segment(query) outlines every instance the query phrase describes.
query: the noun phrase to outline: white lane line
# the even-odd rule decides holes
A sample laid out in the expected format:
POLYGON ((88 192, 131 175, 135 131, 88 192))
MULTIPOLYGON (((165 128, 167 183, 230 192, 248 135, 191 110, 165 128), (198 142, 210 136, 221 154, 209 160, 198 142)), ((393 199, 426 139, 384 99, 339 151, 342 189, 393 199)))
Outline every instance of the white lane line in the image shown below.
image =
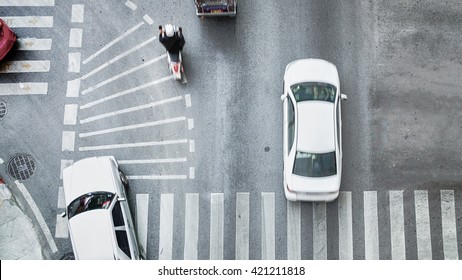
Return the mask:
POLYGON ((70 32, 69 43, 69 47, 74 48, 80 48, 82 47, 82 43, 83 29, 79 28, 71 28, 70 32))
POLYGON ((390 215, 391 241, 391 254, 393 260, 406 260, 405 240, 404 219, 403 193, 403 191, 389 191, 390 215))
POLYGON ((129 35, 134 32, 138 29, 143 25, 144 25, 144 22, 140 22, 135 26, 131 28, 115 39, 109 43, 92 55, 83 61, 83 64, 87 64, 88 63, 103 52, 105 51, 118 42, 122 40, 129 35))
POLYGON ((2 17, 3 20, 12 28, 46 28, 53 27, 53 17, 51 16, 14 16, 10 17, 2 17))
POLYGON ((238 192, 236 195, 236 226, 235 255, 235 260, 249 260, 249 234, 250 229, 249 224, 250 218, 249 193, 245 193, 238 192))
POLYGON ((4 162, 4 161, 1 157, 0 159, 0 164, 3 164, 4 162))
POLYGON ((193 140, 189 140, 189 151, 192 152, 190 153, 195 152, 195 141, 193 140))
POLYGON ((72 5, 72 9, 71 20, 72 23, 83 23, 84 19, 84 5, 80 4, 76 5, 72 5))
POLYGON ((458 260, 459 258, 458 252, 457 233, 456 220, 455 207, 454 190, 440 190, 441 198, 442 225, 443 244, 444 254, 445 260, 458 260))
POLYGON ((378 222, 377 191, 364 191, 364 220, 365 232, 364 230, 365 238, 365 260, 379 260, 379 243, 378 222))
POLYGON ((55 0, 0 0, 0 6, 6 6, 4 7, 13 6, 21 7, 24 6, 54 6, 55 4, 55 0))
POLYGON ((180 139, 178 140, 166 140, 162 141, 144 142, 135 143, 117 144, 107 145, 93 146, 81 147, 80 146, 79 151, 87 151, 102 150, 113 149, 134 148, 140 147, 157 146, 171 145, 178 144, 185 144, 189 141, 186 139, 180 139))
POLYGON ((90 102, 84 105, 80 106, 80 109, 87 109, 92 107, 98 104, 126 95, 137 91, 157 84, 173 79, 173 75, 171 75, 154 81, 126 90, 117 93, 97 100, 92 102, 90 102))
POLYGON ((340 192, 338 199, 338 211, 339 233, 339 260, 353 260, 353 236, 352 213, 352 197, 351 192, 340 192))
POLYGON ((188 129, 191 130, 194 128, 194 120, 192 119, 188 119, 188 129))
POLYGON ((195 179, 195 167, 189 167, 189 179, 195 179))
POLYGON ((74 161, 72 160, 61 160, 60 175, 60 179, 63 179, 63 169, 65 169, 67 167, 72 165, 74 161))
POLYGON ((327 231, 326 208, 326 202, 320 202, 318 203, 313 203, 313 260, 327 260, 327 231))
POLYGON ((261 195, 262 217, 261 242, 261 255, 262 260, 275 260, 275 193, 270 193, 262 192, 261 195))
POLYGON ((132 2, 128 0, 125 2, 125 4, 126 6, 130 8, 130 9, 134 11, 134 9, 135 11, 137 7, 136 4, 135 4, 132 2))
POLYGON ((187 107, 191 107, 192 103, 191 105, 191 98, 190 94, 186 94, 185 97, 186 108, 187 107))
POLYGON ((45 50, 43 51, 51 50, 52 44, 52 39, 47 39, 27 38, 18 38, 17 41, 18 46, 16 50, 22 51, 26 51, 45 50))
POLYGON ((84 95, 94 91, 99 88, 103 86, 119 79, 136 71, 146 67, 166 57, 166 54, 162 55, 142 64, 135 67, 119 74, 112 77, 99 83, 96 85, 88 88, 82 91, 83 96, 84 95))
POLYGON ((50 70, 50 61, 48 60, 22 60, 20 61, 9 61, 2 64, 0 68, 0 73, 19 73, 40 72, 49 72, 50 70))
POLYGON ((80 119, 80 124, 83 124, 110 117, 116 116, 122 114, 128 113, 141 110, 150 108, 181 100, 183 96, 178 96, 176 97, 175 97, 158 101, 142 105, 128 108, 103 114, 91 117, 81 120, 80 119))
POLYGON ((63 187, 59 187, 58 190, 58 199, 57 208, 60 209, 65 209, 66 207, 65 198, 64 189, 63 187))
POLYGON ((431 260, 432 258, 431 233, 430 222, 429 208, 428 199, 428 192, 424 190, 414 190, 415 205, 416 227, 417 250, 418 260, 431 260))
POLYGON ((46 95, 48 91, 48 83, 0 83, 0 96, 4 95, 46 95))
POLYGON ((159 260, 172 260, 172 251, 173 229, 173 224, 174 202, 174 194, 161 194, 160 205, 160 225, 159 227, 160 231, 159 238, 159 260))
POLYGON ((58 250, 50 231, 39 209, 34 200, 24 185, 17 180, 16 179, 15 183, 18 188, 27 202, 35 216, 38 223, 41 229, 44 234, 47 241, 53 253, 57 252, 58 250))
POLYGON ((80 68, 81 62, 80 64, 81 58, 81 53, 77 52, 75 53, 69 53, 68 55, 69 61, 68 72, 73 73, 80 73, 80 68))
POLYGON ((56 215, 56 225, 54 238, 61 238, 65 239, 69 238, 68 227, 68 222, 67 217, 63 217, 62 218, 61 213, 56 215))
POLYGON ((134 175, 126 177, 130 180, 183 180, 187 179, 187 176, 185 175, 134 175))
POLYGON ((301 260, 301 202, 295 202, 287 201, 287 260, 301 260))
POLYGON ((77 121, 77 118, 78 104, 67 104, 65 105, 64 116, 64 125, 76 125, 77 121))
POLYGON ((138 50, 143 47, 157 39, 157 37, 153 37, 149 39, 138 45, 119 55, 113 58, 109 61, 101 65, 90 72, 81 77, 82 80, 84 80, 98 72, 117 61, 135 51, 138 50))
POLYGON ((166 163, 172 163, 185 162, 188 160, 185 158, 166 158, 164 159, 155 159, 135 160, 118 160, 118 163, 121 165, 140 164, 147 164, 166 163))
POLYGON ((124 126, 101 130, 97 131, 82 133, 79 134, 79 137, 82 138, 105 134, 131 130, 136 129, 149 127, 163 125, 178 122, 185 121, 187 117, 176 117, 178 118, 173 118, 169 119, 156 121, 133 125, 124 126))
POLYGON ((154 22, 150 16, 146 14, 146 15, 143 16, 143 19, 150 25, 152 25, 154 22))
POLYGON ((76 79, 67 82, 67 86, 66 97, 77 97, 79 96, 80 86, 80 79, 76 79))
POLYGON ((75 131, 63 131, 62 136, 62 151, 74 151, 75 143, 75 131))
POLYGON ((211 193, 211 199, 210 222, 210 260, 223 260, 223 253, 224 231, 224 193, 211 193))
POLYGON ((186 193, 185 210, 185 224, 184 255, 184 260, 197 260, 198 254, 198 246, 199 224, 199 193, 186 193))
POLYGON ((140 252, 142 256, 146 259, 147 245, 148 224, 149 202, 149 194, 136 194, 136 229, 140 252))

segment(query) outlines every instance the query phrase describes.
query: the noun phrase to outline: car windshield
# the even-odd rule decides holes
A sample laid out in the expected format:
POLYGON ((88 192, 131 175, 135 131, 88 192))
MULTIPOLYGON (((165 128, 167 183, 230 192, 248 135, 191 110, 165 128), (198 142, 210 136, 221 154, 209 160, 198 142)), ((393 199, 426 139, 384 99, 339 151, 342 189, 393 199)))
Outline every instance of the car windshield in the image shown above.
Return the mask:
POLYGON ((337 173, 336 164, 336 160, 335 151, 321 154, 309 153, 297 151, 295 159, 295 163, 293 169, 293 174, 306 177, 325 177, 334 175, 337 173))
POLYGON ((291 86, 291 89, 297 102, 306 101, 315 101, 313 100, 322 101, 326 101, 334 103, 335 101, 337 91, 335 86, 326 83, 314 82, 307 82, 303 83, 296 84, 291 86))
POLYGON ((115 196, 115 194, 107 192, 97 192, 93 193, 89 193, 81 196, 69 204, 67 214, 69 219, 78 214, 88 211, 98 209, 108 209, 112 201, 115 196))

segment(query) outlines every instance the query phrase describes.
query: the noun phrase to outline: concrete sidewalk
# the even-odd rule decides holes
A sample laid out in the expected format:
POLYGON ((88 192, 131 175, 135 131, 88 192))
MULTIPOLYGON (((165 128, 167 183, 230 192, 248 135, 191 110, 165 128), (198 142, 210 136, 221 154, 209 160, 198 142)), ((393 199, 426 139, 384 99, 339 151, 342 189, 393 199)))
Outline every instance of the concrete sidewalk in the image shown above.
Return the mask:
POLYGON ((31 219, 26 215, 10 190, 6 185, 0 177, 0 260, 14 260, 18 259, 29 260, 39 260, 44 259, 41 246, 37 232, 37 228, 33 224, 31 219))

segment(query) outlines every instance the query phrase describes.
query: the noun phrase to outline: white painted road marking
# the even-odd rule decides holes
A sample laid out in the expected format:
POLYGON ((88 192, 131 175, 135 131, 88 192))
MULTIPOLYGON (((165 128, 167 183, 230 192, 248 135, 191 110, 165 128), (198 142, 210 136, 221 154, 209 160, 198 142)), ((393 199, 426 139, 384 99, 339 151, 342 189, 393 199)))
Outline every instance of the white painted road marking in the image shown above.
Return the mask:
POLYGON ((49 28, 53 27, 53 17, 51 16, 14 16, 10 17, 2 17, 3 20, 12 28, 49 28))
POLYGON ((126 177, 130 180, 183 180, 187 179, 187 176, 185 175, 134 175, 126 177))
POLYGON ((47 241, 53 253, 56 253, 58 250, 50 231, 38 207, 30 194, 24 185, 17 180, 16 179, 15 183, 18 188, 27 202, 31 209, 34 214, 37 221, 44 234, 47 241))
POLYGON ((186 94, 185 97, 186 108, 187 107, 191 107, 192 103, 191 105, 191 98, 190 94, 186 94))
POLYGON ((193 167, 189 167, 189 179, 195 179, 195 168, 193 167))
POLYGON ((160 231, 159 238, 159 260, 172 260, 172 248, 173 230, 174 194, 161 194, 160 205, 160 223, 159 227, 160 231))
POLYGON ((262 260, 275 260, 275 194, 263 192, 261 195, 262 224, 261 233, 261 250, 262 260))
POLYGON ((61 160, 60 175, 60 179, 64 178, 63 177, 62 174, 63 176, 63 169, 65 169, 67 167, 72 165, 74 161, 72 160, 61 160))
POLYGON ((150 16, 146 14, 146 15, 143 16, 143 19, 150 25, 152 25, 154 22, 150 16))
POLYGON ((92 102, 90 102, 84 105, 80 106, 80 109, 87 109, 92 107, 98 104, 129 94, 148 87, 173 79, 173 75, 170 75, 170 76, 159 79, 133 88, 119 92, 115 94, 102 98, 92 102))
POLYGON ((365 260, 379 260, 379 242, 378 219, 377 196, 377 191, 364 191, 364 220, 365 232, 364 230, 365 238, 365 260))
POLYGON ((148 224, 149 202, 149 194, 136 194, 136 228, 137 234, 141 255, 146 259, 147 245, 148 224))
POLYGON ((391 242, 391 254, 393 260, 406 260, 406 252, 404 222, 404 216, 403 195, 403 191, 389 191, 390 215, 391 242))
POLYGON ((69 43, 69 47, 74 48, 81 48, 82 46, 82 41, 83 29, 79 28, 71 28, 70 32, 69 43))
POLYGON ((64 118, 64 125, 75 125, 77 122, 77 118, 78 104, 67 104, 65 105, 64 118))
POLYGON ((455 207, 454 190, 440 190, 441 198, 442 225, 443 242, 444 256, 445 260, 458 260, 459 258, 458 252, 457 231, 456 222, 455 207))
POLYGON ((178 118, 173 118, 169 119, 150 122, 139 124, 124 126, 101 130, 97 131, 82 133, 79 134, 79 137, 82 138, 111 133, 136 129, 149 127, 163 125, 178 122, 185 121, 187 117, 176 117, 178 118))
POLYGON ((192 119, 188 119, 188 129, 190 130, 194 128, 194 120, 192 119))
POLYGON ((249 260, 249 232, 250 228, 249 226, 250 214, 249 197, 249 193, 245 193, 238 192, 236 195, 236 225, 235 258, 237 260, 249 260))
POLYGON ((326 202, 320 202, 318 203, 313 203, 313 260, 327 260, 327 231, 326 208, 326 202))
POLYGON ((63 131, 62 136, 62 151, 74 151, 75 141, 75 131, 63 131))
POLYGON ((69 53, 68 55, 69 61, 68 72, 73 73, 78 73, 80 72, 80 68, 81 62, 80 64, 81 58, 81 53, 77 52, 75 53, 69 53))
POLYGON ((184 144, 188 143, 188 139, 180 139, 178 140, 167 140, 161 141, 145 142, 135 143, 117 144, 107 145, 93 146, 81 147, 80 146, 79 151, 85 151, 102 150, 112 149, 133 148, 139 147, 158 146, 169 145, 180 144, 184 144))
POLYGON ((338 211, 339 233, 339 260, 353 260, 353 243, 352 206, 352 197, 351 192, 340 192, 338 199, 338 211))
POLYGON ((432 258, 431 233, 430 224, 429 208, 428 201, 428 195, 427 191, 423 190, 414 191, 415 203, 416 228, 417 250, 418 260, 431 260, 432 258))
POLYGON ((188 160, 185 158, 167 158, 163 159, 155 159, 135 160, 118 160, 119 165, 139 164, 146 164, 165 163, 172 163, 185 162, 188 160))
POLYGON ((132 2, 128 0, 128 1, 125 2, 125 5, 130 8, 130 9, 134 11, 134 9, 135 11, 137 7, 136 4, 135 4, 132 2))
POLYGON ((3 95, 46 95, 48 90, 48 83, 0 83, 0 96, 3 95))
POLYGON ((295 202, 287 201, 287 260, 301 260, 301 202, 295 202))
POLYGON ((72 5, 72 11, 71 22, 74 23, 83 23, 84 19, 84 5, 80 5, 80 4, 78 5, 72 5))
POLYGON ((55 0, 0 0, 0 6, 6 6, 4 7, 11 6, 23 7, 30 6, 54 6, 55 4, 55 0))
POLYGON ((198 256, 198 246, 199 224, 199 193, 186 193, 185 210, 185 224, 184 255, 184 260, 197 260, 198 256))
POLYGON ((67 82, 67 88, 66 97, 77 97, 79 96, 80 86, 80 79, 75 79, 77 80, 72 80, 67 82))
POLYGON ((211 193, 211 198, 210 221, 210 260, 223 260, 223 253, 224 231, 224 197, 223 193, 211 193))
POLYGON ((63 217, 62 218, 61 213, 60 213, 56 215, 56 223, 55 234, 55 238, 69 238, 68 227, 68 221, 67 217, 63 217))
POLYGON ((2 64, 0 68, 0 73, 19 73, 40 72, 49 72, 50 70, 50 61, 48 60, 22 60, 20 61, 8 61, 2 64))
POLYGON ((57 208, 60 209, 65 209, 66 207, 65 198, 64 189, 63 187, 59 187, 58 190, 58 199, 57 208))
POLYGON ((31 51, 42 50, 46 51, 47 50, 51 50, 52 44, 52 39, 47 39, 27 38, 19 38, 17 39, 17 43, 18 45, 17 50, 22 51, 31 51))
POLYGON ((135 26, 125 32, 120 36, 115 39, 109 43, 92 55, 83 61, 83 64, 87 64, 88 63, 103 52, 105 51, 118 42, 122 40, 129 35, 134 32, 138 29, 143 25, 144 25, 144 22, 140 22, 135 26))
POLYGON ((195 141, 193 140, 189 140, 189 151, 192 152, 190 153, 195 152, 195 141))

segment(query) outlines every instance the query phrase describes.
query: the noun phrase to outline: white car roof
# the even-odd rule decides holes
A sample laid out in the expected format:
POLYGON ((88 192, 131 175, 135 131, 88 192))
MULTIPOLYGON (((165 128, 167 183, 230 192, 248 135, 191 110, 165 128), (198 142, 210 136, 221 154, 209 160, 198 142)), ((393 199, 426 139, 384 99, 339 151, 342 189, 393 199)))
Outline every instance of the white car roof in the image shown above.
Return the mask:
POLYGON ((71 166, 68 167, 63 170, 63 183, 66 203, 68 204, 77 198, 84 194, 92 192, 103 191, 114 193, 116 192, 116 188, 112 171, 116 167, 111 157, 93 157, 91 158, 87 158, 76 162, 71 166))
POLYGON ((300 151, 314 153, 323 153, 330 152, 335 150, 335 136, 334 132, 335 128, 334 111, 334 103, 323 101, 305 101, 297 103, 298 128, 297 131, 297 150, 300 151))
POLYGON ((297 60, 287 65, 285 73, 284 79, 288 86, 303 82, 321 82, 328 83, 335 86, 338 90, 339 86, 339 78, 337 69, 335 65, 331 63, 321 59, 300 59, 302 60, 297 60))
POLYGON ((76 256, 76 259, 97 260, 102 259, 114 259, 114 235, 111 217, 112 219, 111 212, 107 209, 99 209, 95 210, 90 210, 74 216, 69 220, 69 226, 74 252, 76 256))

